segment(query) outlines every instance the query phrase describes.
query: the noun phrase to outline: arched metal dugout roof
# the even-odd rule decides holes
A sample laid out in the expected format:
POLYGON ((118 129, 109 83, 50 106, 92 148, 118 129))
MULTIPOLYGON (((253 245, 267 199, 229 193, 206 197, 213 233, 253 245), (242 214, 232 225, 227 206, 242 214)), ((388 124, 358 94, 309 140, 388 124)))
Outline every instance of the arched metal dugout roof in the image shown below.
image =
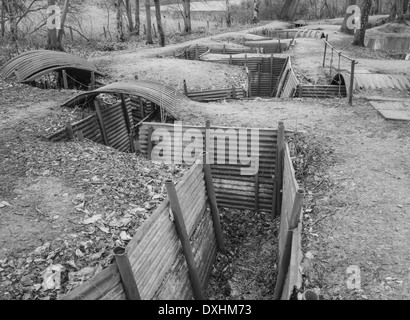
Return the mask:
MULTIPOLYGON (((388 88, 403 90, 410 88, 410 76, 403 75, 385 74, 373 74, 368 72, 366 73, 360 73, 360 69, 359 72, 354 74, 354 90, 359 89, 368 90, 388 88)), ((335 75, 333 79, 332 84, 336 84, 341 80, 346 86, 346 90, 349 91, 350 87, 350 82, 351 76, 349 72, 342 72, 335 75)))
POLYGON ((31 51, 25 52, 13 58, 4 66, 0 70, 0 77, 7 79, 14 75, 16 76, 18 82, 29 82, 51 72, 64 69, 75 75, 76 71, 83 75, 85 72, 89 73, 93 72, 97 74, 102 75, 93 64, 83 58, 63 52, 48 50, 35 50, 31 51))
POLYGON ((138 96, 148 100, 163 108, 167 113, 171 115, 176 119, 178 118, 177 114, 185 107, 193 101, 179 91, 169 86, 152 81, 144 80, 131 80, 129 81, 116 82, 97 89, 92 91, 82 93, 64 103, 62 106, 72 107, 80 102, 91 97, 96 97, 99 93, 120 94, 138 96))

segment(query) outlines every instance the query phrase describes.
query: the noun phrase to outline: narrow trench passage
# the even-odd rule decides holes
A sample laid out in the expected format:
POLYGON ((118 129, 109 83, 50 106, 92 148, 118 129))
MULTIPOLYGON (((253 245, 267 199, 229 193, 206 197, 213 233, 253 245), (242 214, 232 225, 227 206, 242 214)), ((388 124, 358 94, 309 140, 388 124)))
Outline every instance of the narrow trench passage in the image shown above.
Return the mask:
POLYGON ((277 258, 277 232, 279 223, 279 219, 272 220, 270 213, 231 209, 220 208, 221 221, 227 253, 226 255, 218 253, 217 258, 212 270, 208 287, 206 293, 207 298, 211 300, 272 300, 276 282, 277 270, 276 264, 277 258))

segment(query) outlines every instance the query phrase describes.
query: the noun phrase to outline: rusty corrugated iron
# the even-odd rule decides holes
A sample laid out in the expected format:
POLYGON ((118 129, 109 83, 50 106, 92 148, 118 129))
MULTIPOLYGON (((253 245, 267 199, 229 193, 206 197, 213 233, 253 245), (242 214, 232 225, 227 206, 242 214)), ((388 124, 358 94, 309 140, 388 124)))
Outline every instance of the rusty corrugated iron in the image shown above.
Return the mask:
POLYGON ((89 73, 93 72, 97 74, 102 75, 93 64, 83 58, 63 52, 48 50, 37 50, 25 52, 13 58, 4 66, 0 70, 0 77, 7 79, 15 75, 18 82, 29 82, 54 71, 67 70, 67 73, 85 72, 89 73))

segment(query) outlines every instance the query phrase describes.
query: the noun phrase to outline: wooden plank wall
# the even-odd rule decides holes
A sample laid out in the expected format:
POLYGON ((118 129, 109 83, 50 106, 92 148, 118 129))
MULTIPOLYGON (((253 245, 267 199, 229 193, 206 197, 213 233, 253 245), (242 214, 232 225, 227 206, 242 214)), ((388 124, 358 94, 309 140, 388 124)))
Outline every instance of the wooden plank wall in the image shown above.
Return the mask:
MULTIPOLYGON (((193 294, 186 262, 181 250, 181 243, 172 219, 170 204, 167 197, 144 224, 138 230, 126 248, 127 253, 140 295, 142 299, 188 300, 192 298, 193 294)), ((192 248, 202 287, 206 288, 209 279, 211 268, 216 257, 217 246, 212 218, 210 212, 202 163, 196 162, 181 181, 176 185, 176 189, 187 231, 192 248)), ((107 297, 118 300, 126 298, 118 280, 118 268, 114 265, 109 267, 87 282, 66 295, 63 299, 102 299, 107 297)))
POLYGON ((332 98, 339 97, 343 98, 347 97, 347 93, 346 86, 344 85, 299 85, 296 91, 296 97, 305 98, 332 98))
POLYGON ((199 91, 194 91, 188 92, 187 96, 191 99, 197 101, 206 102, 219 100, 224 99, 240 99, 245 97, 245 93, 243 88, 241 87, 235 87, 233 88, 219 89, 215 90, 199 91))
MULTIPOLYGON (((217 155, 215 144, 211 144, 210 155, 214 158, 215 162, 211 167, 216 195, 219 205, 230 208, 249 209, 255 209, 256 192, 258 196, 258 208, 269 213, 272 209, 273 177, 275 170, 276 157, 277 129, 258 129, 259 133, 259 170, 258 177, 241 175, 241 169, 248 166, 237 164, 216 164, 217 155)), ((164 129, 170 133, 173 142, 175 134, 175 128, 173 124, 151 123, 145 123, 140 127, 139 136, 139 141, 142 153, 148 154, 148 143, 149 127, 153 130, 164 129)), ((250 156, 251 152, 251 133, 250 128, 211 127, 211 129, 218 130, 225 130, 233 129, 237 134, 239 129, 247 129, 247 151, 250 156)), ((171 145, 171 151, 165 154, 174 159, 175 153, 185 149, 192 141, 185 141, 181 146, 171 145)), ((196 129, 200 131, 203 137, 205 137, 205 127, 183 125, 181 130, 183 135, 187 130, 196 129)), ((228 143, 228 139, 226 139, 225 157, 226 163, 230 163, 227 158, 228 143)), ((204 150, 196 150, 196 157, 204 150)), ((152 145, 153 149, 158 143, 153 141, 152 145)), ((211 133, 211 141, 214 140, 215 135, 211 133)), ((292 132, 287 131, 288 135, 292 132)))
POLYGON ((279 232, 279 243, 278 276, 274 295, 276 299, 288 300, 293 291, 293 287, 300 288, 301 282, 301 277, 299 268, 301 257, 301 243, 302 221, 302 208, 300 200, 301 191, 295 177, 295 173, 290 155, 289 147, 287 143, 284 154, 283 182, 282 197, 281 218, 279 232))

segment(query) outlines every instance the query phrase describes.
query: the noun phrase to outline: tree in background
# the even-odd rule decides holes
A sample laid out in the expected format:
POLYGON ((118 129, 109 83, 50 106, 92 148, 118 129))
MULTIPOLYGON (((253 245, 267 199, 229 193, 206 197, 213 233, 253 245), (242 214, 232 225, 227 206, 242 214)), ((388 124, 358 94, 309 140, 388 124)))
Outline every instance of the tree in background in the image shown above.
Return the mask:
POLYGON ((390 13, 388 20, 389 21, 393 21, 397 19, 399 21, 404 21, 405 19, 405 15, 408 9, 409 5, 409 0, 394 0, 391 6, 390 13))
POLYGON ((116 11, 116 21, 117 37, 116 35, 117 40, 122 42, 125 40, 124 37, 123 27, 122 14, 121 0, 116 0, 114 4, 116 11))
POLYGON ((130 35, 134 33, 134 27, 132 15, 132 10, 130 2, 130 0, 125 0, 125 6, 126 14, 128 22, 128 31, 130 35))
MULTIPOLYGON (((54 27, 50 28, 47 23, 48 28, 47 37, 47 42, 46 49, 51 50, 61 51, 65 51, 62 45, 62 41, 64 34, 64 30, 66 18, 70 4, 69 0, 66 0, 63 11, 60 18, 58 16, 60 12, 56 12, 52 10, 48 10, 48 19, 52 19, 52 22, 54 22, 54 27)), ((48 7, 57 5, 55 0, 47 0, 48 7)))
POLYGON ((290 21, 294 21, 299 3, 300 3, 300 0, 286 0, 284 5, 283 6, 280 14, 279 17, 281 20, 290 21))
POLYGON ((0 8, 1 14, 0 19, 1 37, 5 38, 5 13, 6 9, 5 4, 5 0, 2 0, 0 4, 0 8))
POLYGON ((232 19, 230 5, 229 0, 226 0, 226 16, 225 14, 226 21, 226 25, 229 27, 231 24, 232 19))
POLYGON ((253 3, 254 4, 253 7, 253 18, 252 22, 254 23, 258 23, 259 21, 259 0, 254 0, 253 3))
POLYGON ((363 3, 361 10, 361 27, 360 29, 356 29, 355 37, 354 38, 353 45, 360 46, 365 46, 364 41, 365 37, 365 33, 368 27, 368 23, 370 11, 372 6, 372 0, 364 0, 363 3))
POLYGON ((192 30, 191 25, 191 21, 190 4, 190 0, 182 0, 183 4, 183 12, 184 28, 185 33, 191 33, 192 30))
POLYGON ((158 30, 159 40, 160 46, 163 47, 165 46, 165 38, 161 20, 161 17, 160 4, 159 0, 154 0, 155 9, 156 15, 157 26, 158 30))
POLYGON ((18 37, 17 32, 16 12, 16 9, 14 0, 5 0, 6 2, 7 8, 9 15, 9 19, 10 31, 12 38, 13 41, 16 41, 18 37))
MULTIPOLYGON (((353 13, 349 13, 345 12, 344 19, 340 32, 353 35, 354 33, 354 29, 352 29, 347 26, 347 22, 349 18, 353 13)), ((357 0, 347 0, 346 2, 346 6, 345 10, 347 10, 348 7, 352 5, 356 5, 357 4, 357 0)))
POLYGON ((135 0, 135 33, 136 35, 140 35, 140 5, 139 0, 135 0))
POLYGON ((153 41, 151 27, 151 17, 150 4, 150 0, 146 0, 145 2, 146 16, 146 43, 149 44, 153 44, 153 41))

